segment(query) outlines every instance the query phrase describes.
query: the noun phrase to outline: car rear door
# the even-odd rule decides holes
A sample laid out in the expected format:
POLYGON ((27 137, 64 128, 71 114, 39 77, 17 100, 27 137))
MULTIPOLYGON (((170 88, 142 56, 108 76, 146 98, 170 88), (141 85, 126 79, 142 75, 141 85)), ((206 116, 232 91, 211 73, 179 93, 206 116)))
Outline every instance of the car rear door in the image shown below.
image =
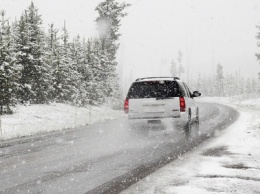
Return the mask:
POLYGON ((130 89, 127 97, 129 100, 129 119, 136 119, 140 118, 145 119, 159 118, 172 117, 180 117, 179 106, 179 91, 178 84, 174 81, 145 81, 147 82, 141 81, 143 82, 136 82, 132 85, 130 89))

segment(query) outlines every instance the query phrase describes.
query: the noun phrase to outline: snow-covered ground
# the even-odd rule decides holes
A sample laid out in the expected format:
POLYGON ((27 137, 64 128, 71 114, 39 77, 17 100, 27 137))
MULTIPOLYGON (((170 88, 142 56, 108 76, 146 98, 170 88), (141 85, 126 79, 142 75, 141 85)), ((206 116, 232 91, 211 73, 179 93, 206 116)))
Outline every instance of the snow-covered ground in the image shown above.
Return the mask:
POLYGON ((96 123, 103 122, 104 120, 113 119, 123 116, 123 110, 113 110, 107 107, 95 107, 81 108, 59 103, 54 103, 49 105, 29 105, 31 106, 18 105, 14 110, 14 114, 10 115, 4 115, 0 117, 0 140, 20 137, 33 135, 39 133, 65 129, 74 128, 86 125, 90 125, 96 123))
POLYGON ((239 119, 227 129, 222 131, 217 137, 207 141, 200 145, 196 148, 182 156, 178 159, 155 172, 133 185, 121 193, 125 194, 134 193, 155 193, 181 193, 179 194, 188 193, 196 194, 213 193, 260 193, 260 99, 243 100, 239 98, 201 98, 199 101, 220 103, 235 107, 240 113, 239 119))

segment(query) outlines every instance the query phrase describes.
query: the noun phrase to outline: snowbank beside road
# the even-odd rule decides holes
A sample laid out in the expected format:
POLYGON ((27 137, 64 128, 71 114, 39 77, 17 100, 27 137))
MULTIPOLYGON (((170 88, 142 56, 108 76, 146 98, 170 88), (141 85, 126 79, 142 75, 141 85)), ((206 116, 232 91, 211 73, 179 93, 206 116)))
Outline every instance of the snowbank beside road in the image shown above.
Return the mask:
POLYGON ((42 132, 46 132, 65 129, 77 127, 102 122, 108 119, 114 119, 123 116, 123 112, 118 110, 117 111, 106 107, 95 107, 81 108, 59 103, 55 103, 48 105, 32 105, 28 106, 18 105, 14 111, 15 113, 12 115, 5 115, 1 116, 0 121, 0 139, 4 139, 17 138, 17 137, 33 135, 42 132))
POLYGON ((219 136, 210 141, 205 142, 192 151, 182 156, 177 160, 169 164, 135 184, 126 190, 122 192, 123 194, 136 193, 155 193, 181 193, 203 194, 212 193, 260 193, 260 99, 244 100, 236 100, 233 98, 203 98, 199 101, 228 104, 238 109, 240 113, 240 118, 232 125, 225 130, 221 131, 219 136))

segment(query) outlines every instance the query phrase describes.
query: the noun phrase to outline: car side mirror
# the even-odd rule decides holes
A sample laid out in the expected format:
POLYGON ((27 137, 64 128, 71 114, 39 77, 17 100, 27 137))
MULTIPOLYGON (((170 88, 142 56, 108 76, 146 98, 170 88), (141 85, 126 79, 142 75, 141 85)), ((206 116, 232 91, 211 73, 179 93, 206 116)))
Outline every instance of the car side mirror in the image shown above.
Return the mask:
POLYGON ((201 93, 197 91, 194 91, 192 95, 192 97, 197 97, 201 96, 201 93))

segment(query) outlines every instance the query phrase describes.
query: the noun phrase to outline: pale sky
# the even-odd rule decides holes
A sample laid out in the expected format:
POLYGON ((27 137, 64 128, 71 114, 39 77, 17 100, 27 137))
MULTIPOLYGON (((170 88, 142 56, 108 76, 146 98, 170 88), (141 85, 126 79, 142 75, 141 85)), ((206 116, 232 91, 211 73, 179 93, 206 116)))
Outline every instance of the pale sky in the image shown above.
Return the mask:
MULTIPOLYGON (((118 60, 122 68, 123 78, 126 81, 132 80, 138 77, 149 76, 170 76, 170 63, 172 59, 177 59, 178 50, 183 51, 183 63, 186 72, 181 78, 186 79, 187 66, 189 63, 189 76, 197 77, 200 72, 202 76, 215 73, 217 62, 222 65, 225 74, 237 71, 241 74, 247 77, 253 77, 257 78, 257 72, 260 72, 260 65, 256 60, 255 53, 259 51, 256 45, 256 37, 257 30, 256 26, 260 21, 260 0, 125 0, 125 2, 132 3, 131 7, 127 8, 128 16, 122 19, 122 23, 121 30, 122 36, 120 40, 121 46, 118 55, 118 60)), ((86 38, 97 35, 94 20, 98 14, 93 10, 101 0, 34 0, 35 5, 39 10, 45 26, 52 23, 58 28, 62 27, 65 19, 66 25, 72 37, 78 34, 86 38)), ((19 18, 23 10, 29 6, 31 0, 0 0, 1 9, 6 10, 7 15, 10 19, 19 18)))

